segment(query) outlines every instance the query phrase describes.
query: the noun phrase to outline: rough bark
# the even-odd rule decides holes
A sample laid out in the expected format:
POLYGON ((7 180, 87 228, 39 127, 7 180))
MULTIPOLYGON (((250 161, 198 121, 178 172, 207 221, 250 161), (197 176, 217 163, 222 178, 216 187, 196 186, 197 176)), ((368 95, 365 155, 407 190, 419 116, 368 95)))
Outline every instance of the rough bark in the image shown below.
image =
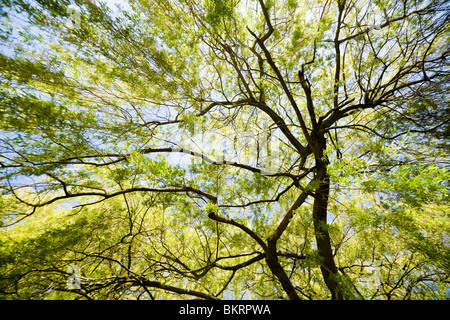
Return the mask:
POLYGON ((330 178, 327 172, 327 166, 328 162, 324 156, 324 151, 326 147, 326 142, 323 136, 315 139, 317 143, 317 149, 315 149, 320 151, 315 155, 317 174, 319 184, 315 192, 313 207, 313 220, 317 249, 321 259, 321 272, 326 285, 330 291, 333 300, 339 300, 348 299, 339 280, 338 269, 335 263, 333 255, 330 235, 327 221, 328 207, 330 188, 330 178))

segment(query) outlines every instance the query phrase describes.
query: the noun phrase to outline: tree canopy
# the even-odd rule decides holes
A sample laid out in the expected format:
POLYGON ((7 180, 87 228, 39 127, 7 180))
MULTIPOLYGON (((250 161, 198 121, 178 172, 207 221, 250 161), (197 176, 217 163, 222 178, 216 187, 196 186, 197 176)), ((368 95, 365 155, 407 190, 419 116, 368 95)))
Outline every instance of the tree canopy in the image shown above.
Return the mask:
POLYGON ((448 299, 450 278, 449 153, 450 114, 449 99, 450 7, 448 1, 422 0, 317 0, 136 0, 108 2, 89 0, 0 0, 0 297, 9 299, 448 299))

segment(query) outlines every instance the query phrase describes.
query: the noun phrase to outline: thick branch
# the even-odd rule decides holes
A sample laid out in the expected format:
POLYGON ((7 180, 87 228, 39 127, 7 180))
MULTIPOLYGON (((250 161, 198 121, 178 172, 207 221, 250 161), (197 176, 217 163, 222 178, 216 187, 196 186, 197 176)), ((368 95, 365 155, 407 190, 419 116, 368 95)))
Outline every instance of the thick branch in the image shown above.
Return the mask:
POLYGON ((269 245, 271 244, 275 246, 277 241, 285 230, 293 217, 296 209, 298 209, 304 202, 310 193, 305 191, 300 194, 300 195, 285 215, 283 219, 280 223, 277 228, 269 238, 268 241, 269 245))
POLYGON ((367 126, 359 124, 341 126, 337 126, 329 128, 328 130, 337 129, 345 129, 343 128, 354 129, 359 130, 364 132, 374 134, 379 137, 383 139, 389 140, 393 140, 403 135, 410 133, 429 133, 450 122, 450 119, 448 119, 430 128, 421 130, 415 129, 410 129, 407 131, 401 132, 392 136, 386 136, 367 126))
POLYGON ((252 230, 250 229, 246 226, 238 222, 233 219, 229 219, 224 217, 219 216, 214 212, 210 211, 207 216, 213 220, 227 224, 232 225, 237 227, 246 233, 258 243, 265 252, 267 250, 267 246, 265 242, 252 230))
MULTIPOLYGON (((271 55, 267 48, 262 40, 256 36, 256 34, 247 27, 248 31, 254 36, 258 44, 262 50, 268 62, 272 69, 275 73, 289 101, 295 112, 298 119, 303 133, 311 148, 314 148, 313 144, 304 120, 301 114, 297 104, 288 87, 281 73, 273 60, 271 55)), ((304 150, 304 147, 300 148, 304 150)))
POLYGON ((160 282, 143 279, 139 279, 138 281, 136 280, 129 280, 137 285, 142 285, 148 287, 156 288, 183 295, 188 295, 197 297, 202 298, 208 300, 217 300, 217 298, 215 297, 202 292, 188 289, 185 289, 173 286, 160 283, 160 282))
MULTIPOLYGON (((89 204, 90 205, 95 204, 103 201, 107 199, 133 192, 146 192, 167 193, 192 192, 204 197, 213 202, 217 202, 217 197, 192 187, 184 187, 167 189, 163 189, 142 187, 136 187, 118 191, 108 194, 105 192, 83 192, 71 194, 72 193, 67 193, 62 196, 58 196, 46 201, 37 204, 33 204, 25 201, 23 199, 19 199, 17 195, 16 196, 20 201, 32 207, 42 207, 53 203, 60 200, 89 196, 90 197, 99 197, 103 199, 89 204)), ((82 205, 77 206, 85 206, 86 204, 82 205)))

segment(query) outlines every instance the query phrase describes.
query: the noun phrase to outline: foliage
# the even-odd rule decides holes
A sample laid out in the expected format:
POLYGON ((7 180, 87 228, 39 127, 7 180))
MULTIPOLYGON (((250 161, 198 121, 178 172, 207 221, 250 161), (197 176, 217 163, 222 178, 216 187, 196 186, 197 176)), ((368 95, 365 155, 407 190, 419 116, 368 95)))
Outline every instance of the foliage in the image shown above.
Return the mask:
POLYGON ((10 299, 448 299, 450 270, 449 223, 449 77, 450 9, 447 1, 351 1, 131 0, 114 5, 92 0, 0 0, 0 298, 10 299), (67 282, 76 276, 79 287, 67 282))

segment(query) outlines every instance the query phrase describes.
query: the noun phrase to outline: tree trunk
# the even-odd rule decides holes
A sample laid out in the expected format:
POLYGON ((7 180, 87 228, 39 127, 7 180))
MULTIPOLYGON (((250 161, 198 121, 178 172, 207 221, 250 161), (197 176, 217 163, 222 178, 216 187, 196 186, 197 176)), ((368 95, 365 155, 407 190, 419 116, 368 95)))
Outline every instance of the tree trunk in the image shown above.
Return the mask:
POLYGON ((320 152, 316 156, 317 177, 319 178, 319 187, 316 189, 313 207, 313 220, 317 249, 321 259, 321 270, 325 283, 330 291, 333 300, 343 300, 348 298, 339 279, 338 270, 335 263, 333 255, 330 236, 327 221, 327 212, 330 188, 330 178, 327 172, 327 162, 324 158, 323 153, 325 149, 325 139, 322 139, 320 146, 320 152))

